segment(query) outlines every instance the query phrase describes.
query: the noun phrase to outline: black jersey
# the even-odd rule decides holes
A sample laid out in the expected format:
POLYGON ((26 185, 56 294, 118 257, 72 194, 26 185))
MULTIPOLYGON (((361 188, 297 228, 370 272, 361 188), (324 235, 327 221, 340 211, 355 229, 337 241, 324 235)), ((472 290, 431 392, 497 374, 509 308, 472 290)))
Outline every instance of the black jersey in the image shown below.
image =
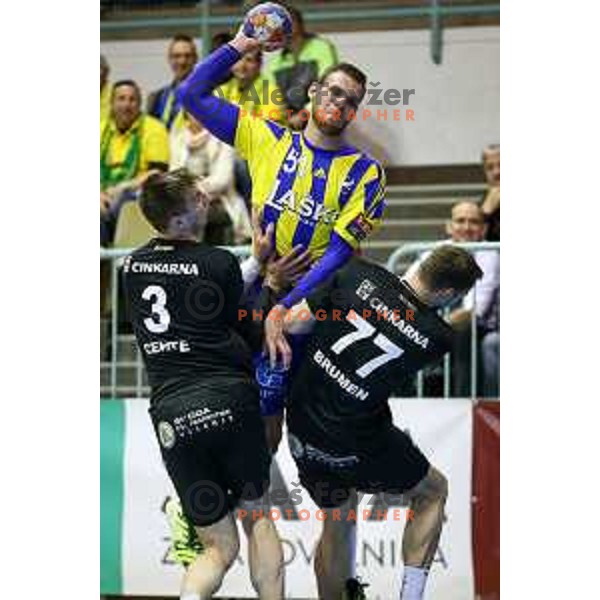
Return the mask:
POLYGON ((191 241, 176 241, 157 238, 134 252, 125 259, 123 271, 124 284, 130 319, 147 369, 153 400, 191 384, 206 382, 214 378, 226 377, 252 379, 253 375, 250 347, 239 333, 238 309, 243 292, 243 282, 238 261, 230 252, 191 241))
POLYGON ((409 286, 384 268, 358 258, 354 258, 329 281, 306 299, 317 320, 303 362, 293 380, 288 415, 290 428, 319 447, 334 450, 377 446, 377 434, 391 423, 391 415, 387 401, 394 387, 428 363, 442 357, 450 348, 451 328, 436 312, 419 300, 409 286))

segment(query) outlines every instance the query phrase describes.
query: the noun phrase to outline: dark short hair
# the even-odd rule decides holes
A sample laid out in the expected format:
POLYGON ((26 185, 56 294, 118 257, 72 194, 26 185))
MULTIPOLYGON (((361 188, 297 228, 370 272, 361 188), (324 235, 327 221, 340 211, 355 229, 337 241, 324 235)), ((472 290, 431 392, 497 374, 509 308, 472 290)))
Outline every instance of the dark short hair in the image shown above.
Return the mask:
POLYGON ((364 90, 359 100, 363 99, 366 92, 367 82, 367 77, 364 72, 354 65, 347 63, 339 63, 328 67, 317 82, 321 85, 324 84, 330 75, 337 72, 343 72, 359 84, 364 90))
POLYGON ((175 34, 172 38, 169 44, 169 51, 174 44, 178 42, 184 42, 189 44, 193 46, 194 52, 197 55, 197 50, 195 41, 191 36, 184 34, 175 34))
POLYGON ((214 51, 224 45, 232 41, 233 37, 230 32, 220 32, 213 35, 211 42, 211 51, 214 51))
POLYGON ((112 93, 113 98, 116 91, 119 87, 132 87, 136 92, 137 97, 140 102, 142 97, 141 93, 141 89, 135 81, 131 79, 123 79, 118 81, 113 84, 112 93))
POLYGON ((435 249, 421 264, 418 271, 419 278, 433 292, 447 288, 452 288, 461 292, 467 291, 483 276, 483 272, 471 254, 464 249, 449 244, 445 244, 435 249))
POLYGON ((197 177, 184 168, 166 173, 157 173, 150 175, 141 188, 141 192, 139 201, 141 210, 147 220, 161 233, 166 231, 172 217, 187 211, 187 202, 196 191, 197 177))
POLYGON ((291 2, 281 0, 275 3, 280 5, 287 10, 291 17, 300 27, 301 31, 305 31, 305 23, 303 15, 301 11, 297 7, 293 6, 291 2))

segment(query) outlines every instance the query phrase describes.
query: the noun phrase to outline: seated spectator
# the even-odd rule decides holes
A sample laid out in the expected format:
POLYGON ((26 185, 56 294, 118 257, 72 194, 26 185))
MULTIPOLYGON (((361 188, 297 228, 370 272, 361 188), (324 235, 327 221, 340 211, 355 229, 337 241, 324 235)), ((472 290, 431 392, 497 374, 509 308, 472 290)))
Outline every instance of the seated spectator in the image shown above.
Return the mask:
POLYGON ((168 61, 174 79, 168 84, 150 94, 147 103, 147 113, 152 116, 162 121, 169 131, 173 126, 181 126, 182 124, 178 116, 181 112, 181 108, 177 99, 175 92, 178 84, 188 76, 197 61, 197 51, 195 43, 190 36, 178 34, 171 40, 168 50, 168 61))
POLYGON ((500 241, 500 145, 491 145, 484 149, 482 156, 483 165, 488 189, 484 196, 481 207, 484 214, 487 225, 486 241, 500 241))
POLYGON ((123 202, 134 197, 151 170, 168 170, 169 148, 167 130, 161 122, 141 112, 141 91, 133 80, 122 80, 114 84, 111 99, 111 110, 109 118, 101 122, 100 157, 100 199, 101 221, 101 244, 106 245, 111 243, 118 213, 123 202))
POLYGON ((110 112, 110 103, 112 87, 108 82, 109 70, 110 72, 108 61, 102 54, 100 57, 100 120, 102 121, 108 119, 110 112))
MULTIPOLYGON (((265 77, 261 76, 262 62, 262 52, 258 50, 246 54, 234 65, 231 71, 232 77, 215 91, 215 94, 242 107, 247 113, 285 123, 285 107, 282 102, 277 104, 271 100, 278 97, 283 100, 281 93, 276 86, 265 77), (268 102, 263 103, 265 88, 268 95, 268 102)), ((235 165, 235 180, 236 188, 242 197, 248 210, 250 211, 252 184, 246 161, 236 156, 235 165)))
POLYGON ((270 61, 267 70, 267 75, 272 82, 283 91, 285 102, 284 110, 291 110, 290 116, 286 115, 288 126, 293 129, 298 130, 304 129, 308 121, 299 112, 309 104, 308 89, 313 82, 319 79, 328 68, 339 62, 336 49, 332 43, 324 38, 306 31, 302 14, 298 9, 282 2, 290 13, 293 25, 292 34, 288 46, 284 49, 270 61))
MULTIPOLYGON (((500 344, 499 329, 500 272, 499 252, 495 251, 476 251, 474 256, 483 273, 483 277, 476 284, 474 289, 448 314, 448 319, 458 333, 451 357, 452 380, 453 395, 460 397, 470 396, 471 366, 471 325, 472 311, 475 310, 476 322, 476 331, 482 375, 479 393, 486 397, 499 397, 499 348, 500 344)), ((452 206, 451 219, 447 224, 447 229, 450 239, 439 243, 479 242, 484 240, 486 229, 483 212, 476 202, 462 201, 452 206)), ((407 271, 407 275, 413 272, 429 253, 423 253, 407 271)))
POLYGON ((263 62, 263 56, 260 49, 246 54, 233 66, 231 71, 232 77, 228 82, 220 86, 215 93, 228 101, 238 105, 249 114, 276 121, 285 122, 285 108, 283 104, 283 96, 280 90, 265 77, 261 73, 263 62), (274 102, 273 98, 281 98, 279 103, 274 102), (263 102, 266 98, 267 102, 263 102))
POLYGON ((214 34, 211 40, 211 53, 215 51, 222 46, 232 41, 233 37, 228 31, 218 32, 218 33, 214 34))
POLYGON ((234 184, 234 149, 212 135, 196 120, 184 110, 183 117, 184 127, 173 129, 170 134, 171 154, 170 169, 185 167, 194 174, 202 178, 201 186, 211 200, 204 240, 215 245, 227 245, 248 243, 251 239, 252 231, 248 210, 242 198, 237 194, 234 184))
POLYGON ((225 44, 230 42, 233 38, 230 32, 225 31, 223 32, 219 32, 213 35, 211 42, 211 48, 210 52, 213 52, 225 44))

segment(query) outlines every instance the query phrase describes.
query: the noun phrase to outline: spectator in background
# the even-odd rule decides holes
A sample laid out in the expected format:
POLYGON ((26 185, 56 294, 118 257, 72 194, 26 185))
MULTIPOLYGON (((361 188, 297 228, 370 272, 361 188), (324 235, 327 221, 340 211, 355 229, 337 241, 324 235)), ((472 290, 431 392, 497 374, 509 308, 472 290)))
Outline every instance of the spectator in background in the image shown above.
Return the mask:
MULTIPOLYGON (((285 108, 281 91, 265 77, 261 75, 263 60, 262 52, 257 50, 246 54, 232 67, 231 72, 232 77, 215 91, 216 95, 228 101, 238 105, 249 114, 285 123, 285 108), (271 98, 279 98, 280 104, 272 102, 271 98), (263 103, 265 92, 267 96, 267 102, 263 103)), ((252 183, 247 164, 242 158, 236 156, 235 165, 235 184, 237 189, 244 201, 248 210, 250 210, 252 183)))
POLYGON ((484 214, 487 225, 486 241, 500 241, 500 146, 496 143, 485 148, 482 155, 483 166, 488 188, 484 196, 481 207, 484 214))
POLYGON ((247 208, 242 198, 237 194, 234 184, 234 149, 216 138, 188 113, 184 111, 183 116, 184 127, 172 129, 170 133, 171 155, 170 170, 186 167, 191 173, 202 178, 201 187, 211 200, 204 242, 215 245, 228 245, 249 243, 252 235, 251 224, 247 208))
POLYGON ((163 122, 169 130, 174 126, 184 125, 178 117, 182 111, 177 100, 176 91, 177 85, 188 76, 198 59, 196 46, 193 39, 186 35, 178 34, 171 40, 168 50, 168 62, 174 78, 171 83, 151 93, 148 98, 147 107, 147 113, 163 122))
MULTIPOLYGON (((480 393, 486 397, 499 397, 499 348, 500 344, 499 327, 500 271, 499 253, 495 251, 476 251, 473 256, 483 272, 483 276, 476 284, 473 290, 466 296, 459 305, 452 308, 448 318, 457 333, 451 359, 453 379, 452 383, 453 395, 461 397, 470 396, 471 354, 471 325, 472 311, 475 310, 479 358, 482 373, 480 393)), ((446 227, 450 239, 439 243, 479 242, 484 240, 487 227, 481 207, 474 201, 460 201, 452 207, 451 218, 446 227)), ((431 253, 424 253, 408 270, 405 277, 417 271, 418 265, 431 253)))
POLYGON ((101 122, 100 159, 100 199, 101 221, 101 241, 105 246, 111 242, 120 208, 123 202, 133 198, 151 170, 167 170, 169 161, 169 147, 167 131, 161 122, 141 112, 141 91, 133 80, 124 80, 114 83, 111 99, 111 110, 109 118, 101 122))
POLYGON ((285 117, 282 92, 265 77, 261 73, 263 62, 263 56, 261 50, 255 50, 244 55, 231 69, 232 77, 228 82, 220 86, 215 93, 226 100, 238 105, 249 114, 276 121, 284 122, 285 117), (280 99, 279 103, 271 101, 273 98, 280 99))
POLYGON ((108 83, 108 78, 110 70, 108 62, 105 56, 101 54, 100 59, 100 119, 101 121, 108 119, 110 112, 110 103, 112 86, 108 83))
POLYGON ((291 15, 293 24, 292 35, 288 46, 271 60, 267 68, 267 75, 272 82, 283 91, 285 102, 284 109, 292 111, 287 120, 288 125, 293 129, 301 131, 308 122, 299 112, 309 104, 308 89, 313 82, 319 79, 328 68, 339 62, 336 49, 332 43, 324 38, 306 31, 302 14, 297 8, 282 2, 291 15))
POLYGON ((211 53, 223 45, 230 42, 234 37, 228 32, 220 32, 215 34, 214 34, 211 40, 211 53))
MULTIPOLYGON (((212 37, 211 42, 211 48, 210 52, 213 52, 222 46, 230 42, 234 38, 231 34, 227 32, 219 32, 212 37)), ((220 85, 227 83, 231 78, 234 75, 230 72, 223 76, 223 80, 216 82, 220 85)))

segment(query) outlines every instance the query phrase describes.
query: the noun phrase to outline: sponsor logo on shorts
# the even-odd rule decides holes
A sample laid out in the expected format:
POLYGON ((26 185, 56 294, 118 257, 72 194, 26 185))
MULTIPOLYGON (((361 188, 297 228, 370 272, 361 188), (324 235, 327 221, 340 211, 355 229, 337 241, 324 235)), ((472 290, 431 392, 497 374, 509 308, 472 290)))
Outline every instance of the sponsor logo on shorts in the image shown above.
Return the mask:
POLYGON ((166 449, 171 449, 175 445, 176 439, 176 435, 175 430, 171 424, 165 421, 161 421, 158 426, 158 434, 161 445, 166 449))

